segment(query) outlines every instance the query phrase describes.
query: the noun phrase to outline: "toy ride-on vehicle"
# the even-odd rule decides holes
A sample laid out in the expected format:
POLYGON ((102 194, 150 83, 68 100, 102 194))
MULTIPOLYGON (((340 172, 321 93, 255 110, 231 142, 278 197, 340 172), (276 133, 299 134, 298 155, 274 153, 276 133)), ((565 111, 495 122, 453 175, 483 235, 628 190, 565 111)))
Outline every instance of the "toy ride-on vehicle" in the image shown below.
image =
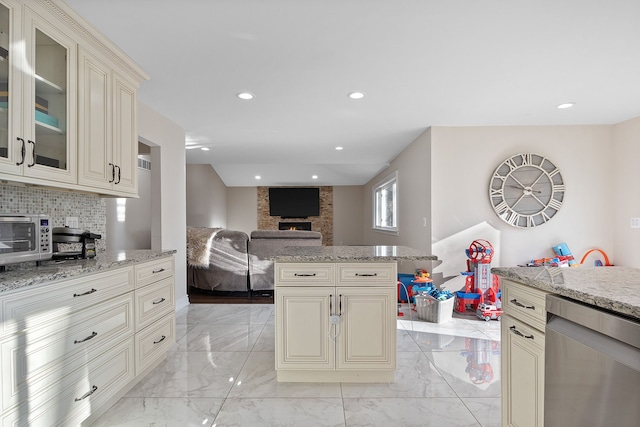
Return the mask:
POLYGON ((496 305, 481 303, 476 310, 476 315, 480 318, 486 320, 484 321, 489 321, 493 319, 499 320, 502 313, 502 309, 497 307, 496 305))

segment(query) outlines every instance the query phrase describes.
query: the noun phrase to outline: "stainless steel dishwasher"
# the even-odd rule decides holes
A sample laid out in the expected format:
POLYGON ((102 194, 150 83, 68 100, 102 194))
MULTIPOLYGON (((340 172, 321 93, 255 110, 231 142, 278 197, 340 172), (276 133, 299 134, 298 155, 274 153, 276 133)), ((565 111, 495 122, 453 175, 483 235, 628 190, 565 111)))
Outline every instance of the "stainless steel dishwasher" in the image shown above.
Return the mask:
POLYGON ((604 311, 598 308, 554 295, 548 295, 546 299, 547 319, 545 342, 545 385, 544 412, 545 427, 596 426, 640 426, 640 323, 633 320, 604 311))

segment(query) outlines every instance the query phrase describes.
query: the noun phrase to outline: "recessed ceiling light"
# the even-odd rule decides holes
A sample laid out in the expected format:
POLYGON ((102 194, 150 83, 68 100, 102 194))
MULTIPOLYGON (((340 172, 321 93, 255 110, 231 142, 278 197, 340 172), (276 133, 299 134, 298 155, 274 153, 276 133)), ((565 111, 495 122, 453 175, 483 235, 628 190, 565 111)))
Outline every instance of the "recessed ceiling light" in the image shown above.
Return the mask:
POLYGON ((318 176, 317 175, 313 175, 312 178, 313 180, 317 180, 318 178, 318 176))
POLYGON ((260 175, 256 175, 255 178, 256 180, 260 180, 261 178, 261 176, 260 175))
POLYGON ((576 105, 575 104, 574 102, 567 102, 569 103, 564 103, 557 105, 557 108, 560 109, 565 109, 570 108, 576 105))
POLYGON ((201 147, 201 150, 204 151, 208 151, 211 150, 207 147, 201 147))
POLYGON ((365 97, 365 94, 362 92, 352 92, 348 94, 348 97, 352 99, 361 99, 365 97))
POLYGON ((338 146, 334 148, 336 149, 335 150, 339 151, 344 149, 343 148, 342 146, 338 146))
POLYGON ((189 150, 197 148, 202 148, 198 145, 188 145, 184 148, 188 150, 189 150))
POLYGON ((250 100, 254 98, 254 96, 252 93, 248 92, 240 92, 235 95, 240 99, 245 100, 250 100))

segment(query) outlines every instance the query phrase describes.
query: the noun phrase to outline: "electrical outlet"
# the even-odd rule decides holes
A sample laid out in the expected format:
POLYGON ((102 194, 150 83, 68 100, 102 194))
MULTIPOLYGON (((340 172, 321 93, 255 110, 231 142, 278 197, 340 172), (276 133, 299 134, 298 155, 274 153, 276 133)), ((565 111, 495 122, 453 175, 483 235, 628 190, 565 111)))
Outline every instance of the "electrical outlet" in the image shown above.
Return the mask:
POLYGON ((640 228, 640 218, 631 218, 630 223, 631 228, 634 229, 640 228))
POLYGON ((71 228, 78 228, 79 226, 78 221, 78 217, 66 217, 65 220, 65 226, 71 228))

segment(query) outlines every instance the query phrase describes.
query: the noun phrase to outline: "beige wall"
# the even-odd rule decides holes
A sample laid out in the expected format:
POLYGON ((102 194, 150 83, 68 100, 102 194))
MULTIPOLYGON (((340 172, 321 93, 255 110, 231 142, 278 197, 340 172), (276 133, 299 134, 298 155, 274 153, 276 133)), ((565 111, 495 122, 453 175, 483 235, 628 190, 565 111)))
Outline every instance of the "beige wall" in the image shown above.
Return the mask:
POLYGON ((177 125, 139 101, 138 106, 138 129, 141 141, 150 146, 152 158, 154 163, 152 169, 152 181, 161 185, 152 185, 157 190, 152 195, 152 249, 173 249, 177 251, 175 255, 175 288, 176 308, 180 309, 188 304, 186 280, 186 202, 185 193, 186 183, 185 179, 186 167, 184 143, 185 139, 184 130, 177 125))
POLYGON ((223 228, 227 226, 227 189, 220 177, 215 171, 210 164, 190 164, 186 166, 186 201, 187 211, 186 218, 188 226, 201 227, 219 227, 223 228))
POLYGON ((333 241, 334 245, 361 245, 364 241, 363 210, 364 202, 364 186, 333 186, 333 241))
POLYGON ((242 231, 249 235, 254 230, 258 229, 257 222, 257 187, 229 187, 227 190, 227 228, 234 230, 242 231))
POLYGON ((613 162, 611 174, 613 179, 609 190, 613 196, 613 203, 610 207, 612 219, 606 224, 602 224, 605 228, 614 230, 614 251, 615 257, 611 260, 613 264, 640 268, 640 229, 630 229, 630 218, 640 218, 640 117, 619 124, 613 127, 613 138, 612 150, 613 162))

